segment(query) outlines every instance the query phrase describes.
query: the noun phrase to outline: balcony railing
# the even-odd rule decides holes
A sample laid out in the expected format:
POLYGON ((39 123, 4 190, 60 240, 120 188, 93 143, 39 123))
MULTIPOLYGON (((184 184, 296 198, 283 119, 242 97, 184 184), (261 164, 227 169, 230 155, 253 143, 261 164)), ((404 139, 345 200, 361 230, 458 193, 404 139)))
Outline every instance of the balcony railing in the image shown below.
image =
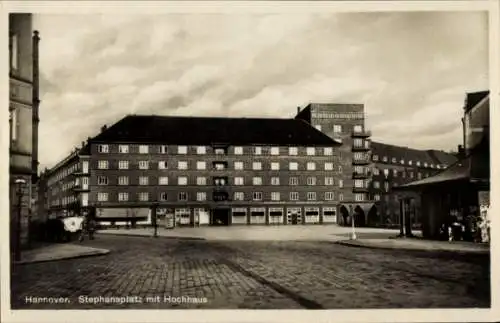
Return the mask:
POLYGON ((367 137, 371 137, 372 134, 371 131, 367 130, 362 130, 360 131, 353 131, 352 133, 352 137, 363 137, 363 138, 367 137))
POLYGON ((364 193, 369 191, 368 187, 364 187, 366 186, 362 187, 353 187, 353 192, 356 193, 364 193))
POLYGON ((354 179, 360 179, 369 178, 371 174, 369 173, 371 172, 353 172, 352 177, 354 179))
POLYGON ((353 159, 352 164, 357 165, 366 165, 371 163, 370 159, 368 158, 365 158, 361 159, 353 159))
POLYGON ((365 145, 361 146, 352 146, 352 151, 369 151, 370 149, 369 145, 367 146, 368 145, 365 145))
POLYGON ((228 201, 229 199, 229 192, 219 189, 214 189, 212 196, 213 201, 217 202, 228 201))

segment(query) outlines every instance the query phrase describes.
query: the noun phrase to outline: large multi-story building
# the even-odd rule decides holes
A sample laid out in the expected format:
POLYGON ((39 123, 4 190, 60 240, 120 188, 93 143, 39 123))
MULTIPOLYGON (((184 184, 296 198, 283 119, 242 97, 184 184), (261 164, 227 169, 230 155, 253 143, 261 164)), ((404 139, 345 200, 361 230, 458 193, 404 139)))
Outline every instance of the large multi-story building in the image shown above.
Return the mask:
POLYGON ((37 180, 38 156, 38 129, 39 117, 38 112, 39 106, 38 87, 38 32, 33 32, 31 14, 9 14, 9 74, 10 80, 9 115, 10 142, 9 149, 10 183, 9 188, 11 223, 11 245, 14 246, 19 241, 24 245, 28 240, 28 232, 32 202, 32 189, 37 180))
MULTIPOLYGON (((371 172, 372 178, 370 189, 370 196, 375 202, 375 206, 369 211, 367 225, 398 225, 400 217, 400 209, 399 192, 392 189, 404 184, 432 176, 456 162, 458 158, 453 154, 435 150, 419 150, 406 147, 385 144, 377 142, 372 142, 372 158, 373 164, 371 172)), ((420 201, 415 193, 414 206, 416 214, 419 214, 420 201)), ((420 218, 413 219, 415 225, 420 224, 420 218)))
POLYGON ((178 225, 215 224, 285 224, 336 223, 339 205, 348 197, 353 196, 353 188, 343 183, 345 175, 340 162, 339 147, 343 145, 300 119, 214 118, 128 115, 110 127, 103 126, 99 134, 91 138, 64 160, 43 175, 47 182, 47 196, 51 214, 58 211, 61 215, 80 212, 88 208, 95 208, 98 219, 102 222, 143 220, 153 208, 158 208, 159 214, 173 214, 178 225))
POLYGON ((348 225, 354 215, 355 225, 364 225, 367 221, 368 214, 373 205, 373 201, 369 196, 370 168, 371 132, 365 129, 365 123, 364 104, 327 104, 311 103, 303 109, 298 111, 296 118, 305 121, 335 140, 342 143, 337 152, 339 157, 336 169, 339 175, 339 182, 344 189, 342 197, 339 201, 339 212, 338 223, 348 225))

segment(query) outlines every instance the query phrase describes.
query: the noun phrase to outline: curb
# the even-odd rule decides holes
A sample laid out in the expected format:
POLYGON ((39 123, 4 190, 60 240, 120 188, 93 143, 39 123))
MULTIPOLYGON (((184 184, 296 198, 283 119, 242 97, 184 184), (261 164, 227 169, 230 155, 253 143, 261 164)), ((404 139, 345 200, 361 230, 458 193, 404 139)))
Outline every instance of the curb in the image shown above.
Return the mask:
MULTIPOLYGON (((192 237, 172 236, 164 236, 158 235, 156 238, 166 239, 177 240, 189 240, 202 241, 206 240, 205 238, 197 237, 192 237)), ((119 233, 99 232, 101 234, 109 236, 121 236, 134 237, 151 238, 155 238, 155 237, 151 235, 143 235, 135 234, 119 233)))
POLYGON ((335 244, 351 247, 359 248, 372 249, 386 250, 403 251, 411 252, 430 253, 453 254, 462 255, 466 255, 485 256, 490 255, 490 250, 480 251, 471 251, 457 250, 435 249, 418 249, 399 247, 401 248, 395 248, 380 246, 361 244, 356 244, 350 243, 346 241, 336 241, 335 244))
POLYGON ((63 257, 64 258, 49 259, 45 259, 30 261, 24 261, 14 262, 11 264, 19 266, 33 264, 51 262, 67 260, 74 259, 84 258, 96 256, 101 256, 106 255, 110 253, 110 250, 104 250, 97 253, 90 253, 71 256, 63 257))

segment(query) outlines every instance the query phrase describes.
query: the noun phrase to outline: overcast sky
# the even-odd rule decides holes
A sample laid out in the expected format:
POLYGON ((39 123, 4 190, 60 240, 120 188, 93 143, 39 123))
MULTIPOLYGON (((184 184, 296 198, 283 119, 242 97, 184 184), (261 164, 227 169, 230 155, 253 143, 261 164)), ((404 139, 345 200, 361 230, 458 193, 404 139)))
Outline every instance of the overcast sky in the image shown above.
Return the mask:
POLYGON ((487 16, 483 13, 414 12, 410 13, 348 13, 265 15, 248 14, 206 15, 195 14, 118 16, 82 15, 35 15, 34 27, 40 31, 41 94, 40 165, 49 167, 67 155, 71 149, 90 136, 95 136, 103 124, 110 125, 129 113, 198 116, 233 116, 293 117, 297 106, 303 106, 310 102, 365 103, 367 125, 373 132, 373 140, 423 149, 455 149, 462 139, 460 121, 465 93, 488 89, 488 51, 487 16))

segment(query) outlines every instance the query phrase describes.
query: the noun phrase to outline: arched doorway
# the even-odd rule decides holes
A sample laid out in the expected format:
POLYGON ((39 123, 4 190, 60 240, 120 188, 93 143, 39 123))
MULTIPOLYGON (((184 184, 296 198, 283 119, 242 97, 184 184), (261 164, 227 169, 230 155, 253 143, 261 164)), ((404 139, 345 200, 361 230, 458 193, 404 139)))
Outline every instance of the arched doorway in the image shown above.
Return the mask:
POLYGON ((355 207, 354 212, 355 226, 359 227, 363 227, 366 226, 365 215, 365 213, 362 208, 359 205, 355 207))
POLYGON ((340 213, 342 217, 342 225, 346 226, 350 224, 349 212, 347 208, 343 205, 341 205, 340 208, 340 213))
POLYGON ((377 226, 378 223, 379 225, 380 219, 379 214, 376 205, 373 205, 370 209, 368 213, 368 218, 367 225, 373 227, 377 226))

